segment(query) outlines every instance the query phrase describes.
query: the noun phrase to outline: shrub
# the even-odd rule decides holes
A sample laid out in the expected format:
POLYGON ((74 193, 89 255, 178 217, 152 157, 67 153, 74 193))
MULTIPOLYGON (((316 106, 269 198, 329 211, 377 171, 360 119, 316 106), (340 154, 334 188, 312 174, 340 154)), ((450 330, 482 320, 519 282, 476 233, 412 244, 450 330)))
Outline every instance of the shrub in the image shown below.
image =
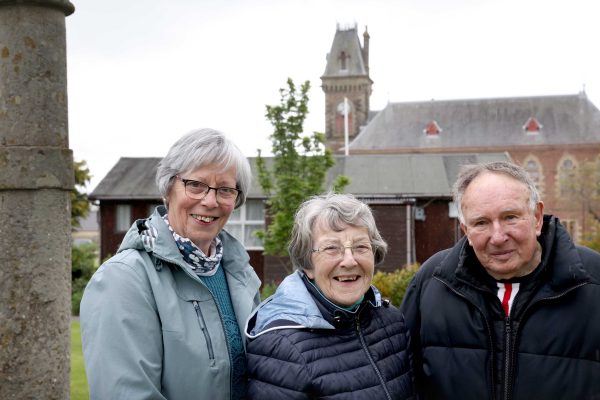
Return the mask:
MULTIPOLYGON (((416 272, 421 265, 417 263, 403 267, 404 268, 391 272, 386 272, 378 271, 373 278, 372 283, 381 293, 382 297, 390 300, 393 305, 400 306, 401 303, 407 288, 416 272)), ((263 300, 275 293, 278 286, 278 284, 274 282, 264 283, 261 289, 261 300, 263 300)))
POLYGON ((372 283, 381 293, 382 297, 389 299, 393 305, 400 306, 400 305, 410 282, 420 266, 419 264, 412 264, 392 272, 385 272, 379 271, 374 275, 372 283))
POLYGON ((275 293, 276 290, 278 286, 277 284, 273 282, 269 282, 269 283, 264 284, 260 291, 261 293, 261 300, 263 300, 275 293))
POLYGON ((72 294, 71 298, 73 315, 79 315, 79 307, 83 292, 89 280, 98 267, 98 246, 94 243, 86 243, 72 247, 72 294))

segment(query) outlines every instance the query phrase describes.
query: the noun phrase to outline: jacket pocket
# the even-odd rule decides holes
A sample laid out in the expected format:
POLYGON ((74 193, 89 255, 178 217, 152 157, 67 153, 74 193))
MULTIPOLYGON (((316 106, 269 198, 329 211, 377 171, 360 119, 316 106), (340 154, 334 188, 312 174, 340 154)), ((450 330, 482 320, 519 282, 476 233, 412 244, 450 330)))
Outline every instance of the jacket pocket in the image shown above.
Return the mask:
POLYGON ((205 320, 200 306, 197 300, 192 301, 196 313, 199 326, 204 335, 208 353, 209 359, 213 362, 215 358, 214 355, 214 351, 210 334, 206 326, 205 320))

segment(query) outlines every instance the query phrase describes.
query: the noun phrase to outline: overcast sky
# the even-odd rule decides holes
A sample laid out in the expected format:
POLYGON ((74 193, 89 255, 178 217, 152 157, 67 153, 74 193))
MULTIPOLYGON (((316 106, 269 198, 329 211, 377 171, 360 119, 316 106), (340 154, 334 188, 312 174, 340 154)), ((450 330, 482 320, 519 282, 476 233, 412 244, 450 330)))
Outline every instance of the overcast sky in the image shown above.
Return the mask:
POLYGON ((337 26, 358 26, 361 40, 366 25, 370 35, 370 74, 374 81, 371 108, 377 111, 388 102, 575 94, 584 89, 591 101, 600 108, 600 12, 595 0, 272 0, 71 0, 77 9, 67 20, 67 43, 70 147, 76 160, 86 160, 94 178, 87 189, 92 190, 121 157, 162 157, 175 140, 192 129, 210 127, 223 131, 233 139, 247 156, 255 156, 258 147, 269 153, 271 127, 264 117, 266 104, 278 104, 280 90, 290 76, 296 83, 311 80, 309 117, 305 125, 305 132, 324 131, 324 98, 320 80, 337 26))

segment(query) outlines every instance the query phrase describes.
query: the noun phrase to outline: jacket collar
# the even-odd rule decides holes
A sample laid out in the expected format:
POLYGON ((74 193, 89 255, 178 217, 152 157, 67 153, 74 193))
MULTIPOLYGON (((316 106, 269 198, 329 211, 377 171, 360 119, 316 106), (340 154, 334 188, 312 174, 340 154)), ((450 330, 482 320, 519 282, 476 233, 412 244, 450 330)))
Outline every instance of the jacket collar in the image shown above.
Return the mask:
MULTIPOLYGON (((336 316, 342 315, 346 318, 354 318, 355 313, 344 310, 323 298, 314 286, 309 290, 311 284, 303 271, 296 271, 284 279, 278 287, 275 294, 264 300, 250 316, 246 324, 245 332, 248 338, 253 338, 272 330, 293 328, 298 329, 302 328, 321 329, 334 329, 336 324, 336 316), (326 301, 316 300, 318 296, 326 301)), ((377 289, 372 286, 365 296, 365 300, 359 308, 359 312, 366 306, 379 308, 382 304, 381 295, 377 289)))
POLYGON ((248 338, 252 339, 271 330, 290 328, 334 329, 333 325, 326 321, 321 313, 314 300, 308 291, 302 280, 302 272, 296 271, 285 278, 278 287, 275 294, 264 300, 250 316, 246 324, 245 332, 248 338))
MULTIPOLYGON (((556 217, 545 215, 541 234, 538 240, 542 247, 542 261, 533 273, 536 279, 540 279, 548 282, 539 294, 546 297, 554 296, 590 281, 590 276, 584 268, 581 258, 568 233, 556 217)), ((462 290, 466 284, 480 290, 490 290, 490 285, 494 286, 494 281, 477 259, 472 248, 468 243, 464 236, 450 251, 432 274, 458 290, 462 290)))
MULTIPOLYGON (((174 240, 172 235, 162 217, 167 212, 165 206, 157 206, 151 216, 146 219, 138 220, 133 223, 119 247, 118 252, 128 249, 144 250, 156 258, 176 265, 183 269, 188 269, 193 272, 184 260, 174 240), (145 243, 141 239, 140 234, 141 230, 146 229, 145 222, 156 231, 156 237, 152 245, 145 243)), ((245 268, 249 262, 249 257, 242 244, 224 229, 219 233, 219 237, 223 245, 223 257, 221 261, 221 265, 228 274, 237 279, 242 280, 246 279, 247 270, 245 268)), ((159 270, 162 268, 162 262, 155 262, 155 268, 159 270)))
POLYGON ((341 327, 349 324, 353 324, 356 317, 367 307, 372 307, 374 308, 381 307, 382 303, 381 296, 378 290, 372 285, 366 293, 361 303, 352 311, 339 306, 327 299, 314 283, 305 273, 301 273, 302 281, 314 300, 325 320, 336 327, 341 327))

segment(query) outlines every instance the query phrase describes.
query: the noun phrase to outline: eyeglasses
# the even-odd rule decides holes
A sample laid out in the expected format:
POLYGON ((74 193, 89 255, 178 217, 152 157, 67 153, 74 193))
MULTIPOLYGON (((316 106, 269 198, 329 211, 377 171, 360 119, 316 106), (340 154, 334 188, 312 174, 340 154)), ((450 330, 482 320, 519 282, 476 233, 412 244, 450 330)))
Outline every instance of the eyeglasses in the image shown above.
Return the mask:
POLYGON ((202 200, 207 196, 211 189, 215 191, 217 202, 229 204, 234 203, 241 193, 241 190, 234 188, 224 186, 216 188, 199 181, 181 178, 178 174, 174 176, 183 182, 186 194, 190 199, 202 200))
POLYGON ((312 253, 318 253, 330 259, 339 259, 343 258, 346 249, 350 249, 354 257, 358 257, 370 255, 373 250, 371 243, 358 243, 352 245, 330 244, 326 244, 322 246, 317 249, 312 249, 312 253))

